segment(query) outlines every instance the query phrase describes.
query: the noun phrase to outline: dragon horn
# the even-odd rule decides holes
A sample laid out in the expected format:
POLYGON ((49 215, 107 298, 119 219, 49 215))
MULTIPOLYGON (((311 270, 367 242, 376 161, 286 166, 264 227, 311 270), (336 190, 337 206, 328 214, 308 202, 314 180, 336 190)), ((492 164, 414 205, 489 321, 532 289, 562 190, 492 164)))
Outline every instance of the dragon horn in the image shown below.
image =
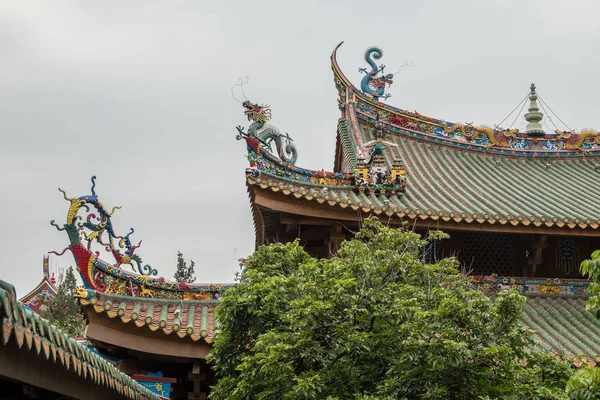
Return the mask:
POLYGON ((74 198, 69 198, 66 193, 66 191, 60 188, 57 189, 63 194, 64 199, 68 201, 72 201, 76 199, 74 198))
POLYGON ((95 183, 96 177, 95 175, 91 177, 91 181, 92 185, 91 190, 92 195, 94 196, 96 195, 95 191, 96 181, 95 183))
POLYGON ((240 101, 235 95, 234 92, 234 88, 238 86, 240 87, 240 90, 246 101, 248 100, 245 94, 243 89, 243 85, 248 83, 250 81, 249 80, 248 76, 247 76, 243 78, 239 77, 238 79, 239 83, 232 86, 231 91, 232 96, 238 103, 242 104, 243 102, 244 101, 240 101))

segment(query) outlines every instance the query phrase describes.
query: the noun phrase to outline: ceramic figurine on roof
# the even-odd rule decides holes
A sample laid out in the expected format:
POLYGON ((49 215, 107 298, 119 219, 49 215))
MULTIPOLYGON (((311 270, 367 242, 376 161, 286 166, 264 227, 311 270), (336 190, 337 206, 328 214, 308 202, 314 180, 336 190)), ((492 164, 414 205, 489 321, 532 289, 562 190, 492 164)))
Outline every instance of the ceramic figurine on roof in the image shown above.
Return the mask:
POLYGON ((271 152, 271 142, 275 143, 277 154, 281 160, 292 165, 296 164, 297 156, 297 150, 292 138, 287 134, 282 134, 278 128, 272 125, 267 123, 271 118, 271 111, 270 106, 256 104, 246 99, 243 90, 243 85, 248 82, 240 79, 240 83, 233 87, 239 86, 241 91, 244 96, 245 101, 238 100, 234 93, 232 87, 232 94, 235 100, 241 103, 245 110, 244 113, 251 123, 246 134, 243 127, 239 126, 237 128, 239 134, 238 139, 245 138, 249 147, 253 149, 256 153, 260 153, 259 146, 264 150, 271 152))
POLYGON ((392 147, 398 147, 398 144, 383 140, 388 134, 386 127, 379 119, 379 115, 377 115, 372 130, 373 135, 375 139, 368 142, 363 145, 364 148, 369 150, 369 161, 367 162, 362 158, 357 161, 357 165, 350 179, 353 184, 359 192, 376 193, 386 195, 391 195, 400 193, 404 191, 406 187, 405 170, 400 160, 395 160, 391 168, 388 168, 384 152, 392 147))
POLYGON ((111 218, 115 210, 121 207, 116 206, 109 212, 98 199, 95 190, 95 175, 92 179, 91 195, 82 196, 78 198, 69 198, 64 190, 60 189, 65 199, 71 203, 67 217, 67 222, 61 227, 51 220, 51 224, 61 231, 66 231, 72 244, 67 249, 71 250, 76 258, 84 256, 84 252, 89 252, 94 241, 103 247, 114 256, 116 262, 114 268, 120 269, 126 263, 143 275, 157 275, 157 271, 148 265, 142 265, 142 261, 138 254, 134 254, 135 250, 141 246, 141 240, 137 245, 133 245, 130 240, 130 236, 135 232, 132 228, 125 236, 117 236, 113 229, 111 218), (85 216, 79 213, 85 211, 85 216), (86 246, 81 245, 85 241, 86 246))
POLYGON ((19 300, 21 302, 35 313, 39 314, 41 310, 40 309, 44 302, 52 300, 56 294, 56 285, 57 281, 54 275, 54 273, 50 274, 49 259, 49 255, 43 255, 43 277, 41 282, 33 289, 19 300))
POLYGON ((359 68, 359 71, 365 74, 361 82, 361 90, 366 94, 372 97, 376 100, 380 98, 387 99, 392 95, 384 93, 386 85, 390 86, 393 82, 393 74, 384 74, 385 65, 382 64, 378 66, 373 59, 379 59, 382 57, 383 53, 381 49, 376 47, 369 47, 365 53, 365 61, 370 65, 371 69, 369 72, 366 68, 359 68))
POLYGON ((114 207, 110 212, 103 206, 95 192, 95 175, 92 179, 92 194, 75 198, 68 198, 64 190, 59 189, 70 203, 66 223, 60 226, 51 220, 51 224, 59 230, 67 233, 71 244, 60 253, 52 251, 53 254, 62 255, 68 250, 72 252, 85 287, 93 293, 98 292, 115 295, 164 299, 189 300, 217 300, 225 288, 221 285, 202 285, 168 281, 161 277, 152 277, 158 275, 157 270, 148 265, 143 265, 140 256, 134 252, 141 246, 141 241, 135 245, 131 243, 130 236, 134 233, 132 228, 126 235, 116 235, 111 220, 114 211, 121 207, 114 207), (114 257, 115 263, 106 262, 100 258, 101 249, 114 257), (129 265, 139 274, 127 272, 122 265, 129 265))
POLYGON ((293 139, 286 133, 285 135, 280 132, 278 128, 270 124, 265 123, 271 119, 271 111, 269 107, 270 106, 255 104, 246 99, 242 104, 245 109, 244 113, 252 124, 248 127, 248 131, 246 134, 241 126, 237 128, 240 135, 255 138, 264 145, 263 149, 271 152, 271 142, 275 143, 277 154, 282 161, 289 163, 293 165, 297 159, 297 151, 296 146, 292 143, 293 139))

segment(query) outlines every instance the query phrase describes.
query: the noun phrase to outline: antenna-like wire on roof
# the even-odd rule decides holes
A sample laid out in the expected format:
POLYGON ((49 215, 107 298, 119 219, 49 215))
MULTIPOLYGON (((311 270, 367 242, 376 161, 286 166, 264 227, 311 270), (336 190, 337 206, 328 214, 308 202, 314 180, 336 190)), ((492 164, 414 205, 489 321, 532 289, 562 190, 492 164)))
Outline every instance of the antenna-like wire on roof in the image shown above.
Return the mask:
MULTIPOLYGON (((544 113, 545 118, 542 122, 547 129, 548 127, 545 123, 546 118, 552 125, 553 125, 556 130, 560 130, 554 122, 550 115, 546 110, 543 103, 541 102, 540 101, 540 106, 542 110, 544 113)), ((538 97, 539 99, 539 96, 538 97)))
POLYGON ((521 114, 526 104, 526 102, 524 101, 522 106, 515 118, 511 124, 508 128, 509 130, 514 125, 521 114))
MULTIPOLYGON (((501 122, 495 125, 497 128, 509 118, 519 107, 520 106, 522 106, 521 109, 517 115, 517 119, 520 114, 522 110, 529 95, 529 92, 523 99, 501 122)), ((511 123, 511 127, 514 123, 514 121, 512 125, 511 123)))
POLYGON ((557 117, 560 122, 571 131, 574 131, 563 121, 562 120, 550 107, 541 97, 541 96, 538 95, 539 101, 540 99, 541 104, 545 105, 552 114, 557 117))

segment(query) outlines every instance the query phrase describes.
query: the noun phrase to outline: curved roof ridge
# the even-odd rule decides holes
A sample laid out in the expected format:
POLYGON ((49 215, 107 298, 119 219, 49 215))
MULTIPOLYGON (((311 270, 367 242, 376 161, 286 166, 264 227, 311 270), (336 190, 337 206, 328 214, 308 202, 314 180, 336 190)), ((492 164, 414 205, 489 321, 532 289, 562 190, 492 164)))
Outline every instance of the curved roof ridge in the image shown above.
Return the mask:
MULTIPOLYGON (((420 114, 416 111, 410 111, 392 106, 379 101, 379 97, 388 98, 381 90, 377 93, 365 86, 365 76, 359 90, 344 74, 337 61, 337 51, 344 42, 340 42, 331 54, 331 64, 339 97, 338 103, 343 115, 347 113, 352 120, 354 113, 358 118, 367 119, 371 124, 377 118, 388 126, 389 130, 394 134, 409 136, 429 141, 438 145, 445 145, 471 151, 485 152, 501 156, 571 158, 579 156, 583 153, 589 156, 600 157, 600 132, 591 129, 576 131, 558 131, 547 133, 536 131, 534 136, 529 132, 521 132, 517 129, 507 129, 486 125, 475 125, 471 123, 454 123, 420 114)), ((380 66, 369 73, 377 88, 392 84, 391 74, 383 75, 384 66, 380 66)))

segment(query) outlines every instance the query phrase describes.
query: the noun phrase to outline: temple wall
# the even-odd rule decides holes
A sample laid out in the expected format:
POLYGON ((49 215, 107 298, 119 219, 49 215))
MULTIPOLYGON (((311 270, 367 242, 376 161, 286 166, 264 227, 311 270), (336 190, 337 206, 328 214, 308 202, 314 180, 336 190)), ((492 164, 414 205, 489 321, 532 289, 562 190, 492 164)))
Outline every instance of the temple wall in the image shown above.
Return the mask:
POLYGON ((439 257, 457 256, 464 268, 474 275, 490 275, 559 278, 582 278, 579 270, 579 266, 583 260, 588 259, 593 251, 600 248, 600 243, 594 237, 556 236, 477 232, 449 232, 451 238, 442 242, 439 249, 439 257))

